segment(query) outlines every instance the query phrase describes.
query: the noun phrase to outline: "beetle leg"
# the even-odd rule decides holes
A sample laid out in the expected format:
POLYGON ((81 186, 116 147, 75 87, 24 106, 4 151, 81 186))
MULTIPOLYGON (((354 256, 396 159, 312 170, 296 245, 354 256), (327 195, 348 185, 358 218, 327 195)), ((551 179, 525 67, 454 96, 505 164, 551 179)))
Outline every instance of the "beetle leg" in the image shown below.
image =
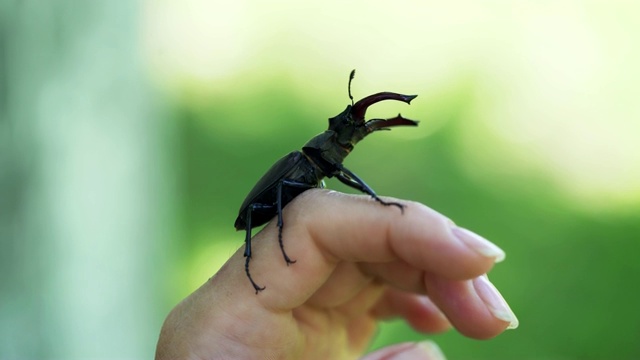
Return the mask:
POLYGON ((287 265, 292 264, 296 262, 296 260, 291 260, 286 253, 284 249, 282 237, 283 222, 282 209, 282 191, 284 186, 296 187, 297 188, 302 188, 306 190, 313 188, 314 186, 304 183, 285 179, 280 181, 277 187, 277 197, 276 202, 278 219, 277 223, 279 231, 278 236, 279 244, 283 255, 287 265))
POLYGON ((278 237, 279 245, 281 249, 282 253, 287 265, 291 264, 296 262, 296 260, 291 260, 286 253, 284 249, 282 237, 283 222, 282 209, 282 189, 287 180, 284 180, 278 183, 277 190, 277 214, 278 218, 277 222, 278 230, 278 237))
POLYGON ((252 255, 251 246, 251 214, 254 209, 263 208, 268 208, 272 207, 271 205, 259 204, 252 204, 247 208, 246 219, 246 226, 245 249, 244 253, 245 259, 245 270, 246 274, 254 288, 257 293, 265 289, 265 287, 261 287, 256 284, 251 275, 249 269, 249 263, 252 255))
POLYGON ((346 168, 341 164, 336 164, 337 168, 341 171, 335 175, 338 179, 340 181, 346 185, 361 191, 369 195, 375 199, 375 200, 383 205, 388 206, 392 205, 396 206, 400 209, 403 214, 404 210, 404 205, 396 202, 387 202, 379 198, 375 192, 365 182, 352 172, 346 168))

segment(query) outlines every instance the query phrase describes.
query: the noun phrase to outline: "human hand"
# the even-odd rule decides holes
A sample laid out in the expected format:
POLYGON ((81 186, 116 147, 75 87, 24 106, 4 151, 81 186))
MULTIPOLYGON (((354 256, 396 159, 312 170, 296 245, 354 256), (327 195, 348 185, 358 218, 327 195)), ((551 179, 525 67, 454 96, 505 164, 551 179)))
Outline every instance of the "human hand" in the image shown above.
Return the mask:
MULTIPOLYGON (((302 193, 284 209, 283 242, 288 254, 296 263, 287 267, 278 244, 276 222, 272 221, 252 239, 251 273, 258 284, 266 286, 265 290, 256 295, 244 271, 243 249, 238 250, 212 278, 173 309, 164 323, 157 346, 156 359, 352 359, 361 356, 371 341, 380 320, 393 317, 403 317, 415 330, 427 333, 443 332, 453 325, 460 333, 473 338, 484 339, 494 337, 506 329, 517 327, 518 321, 502 297, 485 275, 495 263, 504 259, 504 252, 488 241, 455 225, 444 216, 419 203, 400 201, 405 205, 403 215, 397 208, 382 206, 369 197, 348 195, 331 191, 314 189, 302 193)), ((392 346, 367 355, 362 359, 443 359, 433 343, 406 344, 392 346)))

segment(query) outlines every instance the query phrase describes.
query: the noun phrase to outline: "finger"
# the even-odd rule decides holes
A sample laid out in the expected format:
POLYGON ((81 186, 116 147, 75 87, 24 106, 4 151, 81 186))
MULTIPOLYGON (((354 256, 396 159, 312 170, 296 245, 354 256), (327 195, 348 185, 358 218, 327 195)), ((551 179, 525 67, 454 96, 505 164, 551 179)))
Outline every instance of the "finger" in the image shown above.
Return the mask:
POLYGON ((404 206, 404 212, 398 211, 395 207, 381 206, 368 196, 356 196, 324 191, 309 191, 301 196, 289 209, 293 216, 289 215, 292 220, 304 224, 308 233, 329 258, 335 261, 366 262, 386 262, 401 259, 416 268, 453 279, 468 279, 486 272, 497 261, 504 259, 504 252, 494 245, 472 233, 454 226, 449 219, 420 203, 401 201, 404 206))
POLYGON ((431 276, 425 278, 429 292, 429 297, 447 317, 453 326, 461 333, 467 336, 479 339, 486 339, 496 336, 508 328, 512 329, 518 326, 517 318, 497 289, 490 283, 487 277, 483 275, 472 280, 458 281, 431 276))
POLYGON ((443 332, 451 328, 451 325, 445 316, 435 304, 426 296, 422 296, 393 289, 389 289, 380 299, 370 312, 373 317, 380 319, 386 319, 396 317, 402 317, 416 330, 425 333, 438 333, 443 332))
POLYGON ((434 342, 428 341, 417 343, 406 343, 396 344, 373 352, 361 358, 361 360, 408 360, 412 359, 419 360, 446 360, 441 350, 434 342))
POLYGON ((421 204, 402 201, 405 206, 404 214, 394 207, 382 206, 366 196, 351 196, 323 190, 311 190, 303 193, 290 203, 284 211, 283 241, 287 254, 298 262, 290 266, 285 266, 277 241, 277 228, 273 222, 253 239, 253 254, 251 268, 257 282, 261 279, 272 280, 265 284, 273 290, 262 292, 260 301, 280 309, 290 308, 300 305, 324 283, 340 261, 383 263, 400 260, 419 273, 424 271, 453 279, 468 279, 487 272, 496 260, 504 257, 504 253, 493 244, 456 227, 445 217, 421 204))

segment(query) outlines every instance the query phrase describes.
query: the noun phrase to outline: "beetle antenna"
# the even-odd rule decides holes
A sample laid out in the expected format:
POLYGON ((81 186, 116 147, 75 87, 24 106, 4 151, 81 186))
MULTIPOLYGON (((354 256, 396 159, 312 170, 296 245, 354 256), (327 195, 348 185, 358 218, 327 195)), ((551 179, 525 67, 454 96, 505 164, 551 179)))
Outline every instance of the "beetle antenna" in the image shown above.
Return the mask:
POLYGON ((350 73, 348 85, 348 95, 352 102, 352 107, 354 104, 354 99, 351 93, 351 83, 355 76, 355 69, 353 69, 350 73))

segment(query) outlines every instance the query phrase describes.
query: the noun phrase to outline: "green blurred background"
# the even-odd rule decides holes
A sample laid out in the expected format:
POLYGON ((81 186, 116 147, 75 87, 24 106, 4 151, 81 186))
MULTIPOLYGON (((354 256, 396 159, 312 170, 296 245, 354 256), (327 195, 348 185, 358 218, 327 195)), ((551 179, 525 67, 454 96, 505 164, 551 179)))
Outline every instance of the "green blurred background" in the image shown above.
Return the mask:
MULTIPOLYGON (((243 234, 232 229, 238 207, 254 183, 273 162, 326 128, 328 119, 349 104, 346 88, 349 70, 358 69, 352 92, 357 99, 381 90, 420 94, 411 106, 397 103, 375 105, 367 116, 390 117, 400 110, 405 117, 421 120, 419 128, 402 128, 370 136, 344 162, 381 194, 420 201, 499 244, 509 255, 489 274, 519 317, 521 327, 488 341, 470 340, 453 332, 433 337, 451 359, 640 359, 639 261, 640 211, 640 3, 624 1, 450 1, 338 2, 179 1, 100 2, 3 0, 0 7, 0 359, 140 359, 152 357, 162 320, 173 306, 210 277, 243 242, 243 234)), ((384 324, 372 348, 395 342, 424 339, 399 321, 384 324)), ((331 179, 329 188, 352 192, 331 179)))

